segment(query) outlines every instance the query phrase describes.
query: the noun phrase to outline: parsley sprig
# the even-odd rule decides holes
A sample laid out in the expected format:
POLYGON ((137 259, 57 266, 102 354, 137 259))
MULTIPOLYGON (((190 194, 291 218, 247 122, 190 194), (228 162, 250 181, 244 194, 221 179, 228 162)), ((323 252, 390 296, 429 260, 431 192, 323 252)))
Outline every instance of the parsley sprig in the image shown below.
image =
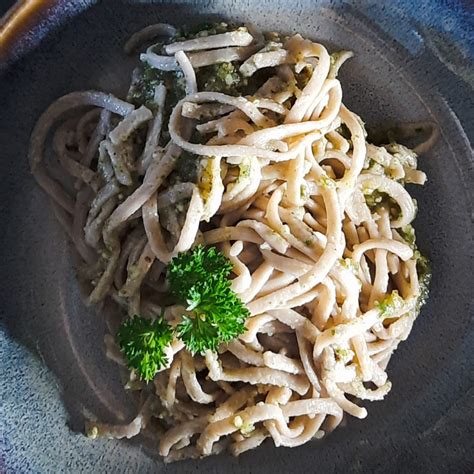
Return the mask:
POLYGON ((232 263, 214 247, 197 246, 193 250, 178 255, 170 262, 167 272, 170 296, 177 303, 183 305, 186 309, 180 321, 174 329, 161 317, 153 321, 136 316, 123 323, 118 333, 117 340, 128 362, 129 367, 136 370, 142 379, 147 381, 152 380, 157 371, 168 364, 164 348, 172 341, 173 334, 183 341, 188 351, 194 354, 210 350, 216 352, 220 344, 230 341, 245 331, 245 321, 249 314, 247 309, 237 295, 232 291, 229 276, 232 271, 232 263))
POLYGON ((117 334, 117 340, 128 363, 129 368, 136 370, 142 379, 146 381, 151 381, 158 370, 168 364, 167 357, 165 351, 166 346, 170 344, 173 338, 172 330, 169 324, 161 317, 154 320, 146 319, 136 315, 128 319, 121 325, 117 334))
POLYGON ((187 349, 192 353, 202 353, 206 350, 217 351, 219 344, 230 341, 245 331, 244 323, 249 313, 241 301, 231 288, 231 283, 228 278, 232 270, 232 263, 214 247, 205 248, 199 245, 191 251, 180 254, 172 260, 168 269, 168 278, 171 294, 176 298, 178 303, 185 305, 188 313, 183 315, 182 320, 176 328, 177 335, 185 344, 187 349))
POLYGON ((189 297, 186 301, 189 305, 187 309, 192 309, 193 315, 185 314, 177 327, 177 333, 191 353, 202 353, 206 350, 216 351, 220 343, 228 342, 244 332, 245 328, 244 323, 249 313, 239 298, 230 288, 230 280, 218 279, 196 284, 190 290, 189 297))

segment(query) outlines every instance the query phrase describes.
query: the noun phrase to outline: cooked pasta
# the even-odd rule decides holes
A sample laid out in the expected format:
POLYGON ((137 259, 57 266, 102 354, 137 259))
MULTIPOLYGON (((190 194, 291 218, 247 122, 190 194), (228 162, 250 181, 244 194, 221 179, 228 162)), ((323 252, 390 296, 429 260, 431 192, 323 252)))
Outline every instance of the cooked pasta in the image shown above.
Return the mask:
MULTIPOLYGON (((219 24, 187 35, 169 24, 152 25, 133 35, 125 47, 128 53, 141 49, 142 66, 133 72, 131 86, 126 100, 99 91, 73 92, 55 101, 40 118, 32 134, 29 156, 33 175, 51 199, 56 215, 79 253, 79 274, 89 285, 88 303, 105 305, 125 319, 137 314, 153 320, 162 314, 167 322, 177 321, 182 307, 166 302, 166 267, 173 258, 199 244, 217 247, 233 264, 231 287, 249 311, 244 333, 213 351, 192 354, 175 336, 166 348, 167 362, 148 384, 133 371, 128 372, 125 388, 140 393, 138 416, 125 426, 87 421, 87 433, 92 437, 130 438, 144 431, 156 437, 158 449, 166 461, 206 456, 227 449, 236 456, 271 439, 276 446, 294 447, 323 436, 341 423, 344 413, 364 419, 368 412, 358 401, 383 399, 392 387, 385 369, 399 343, 407 338, 427 292, 426 261, 416 248, 412 224, 417 207, 404 184, 423 184, 427 176, 417 169, 417 155, 405 146, 393 142, 379 146, 368 143, 363 121, 345 106, 338 70, 353 53, 344 51, 331 54, 323 46, 298 35, 261 34, 256 28, 219 24), (46 153, 51 135, 53 154, 46 153), (160 36, 162 41, 143 48, 160 36)), ((111 326, 111 334, 106 335, 107 356, 122 366, 126 365, 111 326)))

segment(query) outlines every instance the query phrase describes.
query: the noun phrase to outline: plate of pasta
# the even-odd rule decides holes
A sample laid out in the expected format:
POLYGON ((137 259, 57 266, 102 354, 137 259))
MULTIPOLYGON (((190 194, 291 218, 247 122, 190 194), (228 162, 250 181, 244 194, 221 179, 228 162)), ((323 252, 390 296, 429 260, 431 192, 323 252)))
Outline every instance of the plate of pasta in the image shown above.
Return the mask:
MULTIPOLYGON (((469 227, 459 210, 451 211, 443 204, 445 183, 440 177, 439 153, 456 148, 458 164, 469 155, 456 120, 440 122, 434 104, 419 113, 408 106, 416 100, 425 107, 427 99, 402 73, 396 86, 396 53, 374 61, 388 82, 382 85, 358 64, 370 39, 378 55, 377 41, 367 29, 351 45, 335 11, 320 8, 322 34, 269 22, 229 20, 216 16, 204 22, 145 21, 118 44, 112 56, 104 56, 98 74, 89 80, 78 70, 73 86, 64 82, 36 106, 23 156, 36 183, 28 188, 37 196, 28 209, 42 206, 27 228, 44 219, 48 234, 37 223, 27 247, 32 269, 44 268, 46 277, 30 301, 47 307, 51 320, 41 333, 42 318, 34 319, 36 348, 59 379, 70 427, 85 449, 130 456, 123 470, 150 469, 163 461, 173 466, 213 465, 241 455, 249 471, 264 472, 264 466, 252 466, 252 457, 306 451, 301 466, 311 465, 311 450, 324 453, 322 466, 374 469, 384 443, 378 437, 392 423, 399 423, 392 442, 407 450, 399 432, 410 420, 402 415, 409 396, 419 408, 428 390, 416 388, 416 378, 438 380, 440 394, 450 382, 439 382, 441 363, 431 366, 423 351, 431 355, 440 332, 447 339, 447 351, 463 351, 455 333, 448 336, 431 300, 444 301, 443 285, 457 285, 458 327, 470 314, 466 280, 445 282, 446 254, 439 252, 451 231, 434 232, 437 217, 469 227), (361 463, 348 464, 350 443, 363 428, 361 463), (345 445, 340 463, 327 455, 345 445), (404 90, 403 107, 392 100, 404 90), (382 92, 387 100, 372 99, 382 92), (372 457, 366 447, 376 447, 372 457)), ((456 234, 457 249, 452 256, 465 274, 471 259, 472 227, 463 235, 456 234)), ((470 456, 448 457, 449 466, 463 466, 470 456)), ((103 469, 118 469, 117 459, 105 455, 103 469)), ((455 191, 467 204, 464 186, 455 191)), ((423 429, 429 446, 434 432, 423 429)), ((419 451, 413 451, 412 466, 417 465, 419 451)), ((87 459, 75 467, 87 470, 87 459)))

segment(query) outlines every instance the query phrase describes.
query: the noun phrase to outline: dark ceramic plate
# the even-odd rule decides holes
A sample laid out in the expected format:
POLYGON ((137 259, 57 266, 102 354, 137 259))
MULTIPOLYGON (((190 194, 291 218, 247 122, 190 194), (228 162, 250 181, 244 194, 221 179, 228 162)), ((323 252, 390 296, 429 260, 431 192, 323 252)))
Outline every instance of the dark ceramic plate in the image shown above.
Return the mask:
POLYGON ((1 295, 2 329, 0 333, 0 472, 254 472, 472 472, 474 468, 473 423, 473 213, 474 165, 469 139, 473 140, 473 20, 468 11, 469 2, 433 0, 346 3, 337 1, 177 1, 173 3, 101 1, 98 5, 85 0, 41 8, 38 17, 0 46, 10 54, 11 63, 0 79, 0 152, 1 166, 0 209, 1 295), (428 185, 415 192, 420 209, 416 224, 421 248, 432 258, 434 276, 431 298, 416 323, 409 340, 400 347, 388 370, 394 387, 385 401, 370 404, 368 418, 363 421, 352 419, 326 439, 293 449, 275 449, 270 443, 237 459, 224 456, 166 466, 139 439, 128 442, 86 439, 81 433, 83 416, 91 413, 107 421, 125 420, 133 414, 133 403, 122 391, 115 365, 105 359, 102 341, 105 326, 99 315, 84 306, 75 280, 70 249, 44 195, 31 178, 26 159, 29 135, 37 117, 54 99, 72 90, 101 89, 123 95, 134 62, 122 53, 123 42, 135 29, 162 20, 177 24, 196 23, 210 17, 249 21, 263 28, 302 33, 336 48, 351 49, 357 54, 343 69, 342 80, 346 103, 365 119, 370 130, 405 121, 428 120, 438 123, 441 133, 435 148, 419 163, 429 176, 428 185))

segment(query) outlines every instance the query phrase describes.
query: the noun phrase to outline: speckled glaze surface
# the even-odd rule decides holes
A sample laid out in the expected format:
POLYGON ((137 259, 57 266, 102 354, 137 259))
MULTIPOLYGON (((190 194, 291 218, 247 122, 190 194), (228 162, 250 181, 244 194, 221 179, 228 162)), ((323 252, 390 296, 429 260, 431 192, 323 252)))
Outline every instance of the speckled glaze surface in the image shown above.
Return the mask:
POLYGON ((473 86, 474 28, 469 3, 434 0, 360 1, 354 3, 319 1, 228 1, 124 2, 105 0, 93 5, 86 1, 61 2, 37 28, 42 44, 28 53, 33 42, 27 34, 19 50, 23 57, 9 66, 0 78, 0 214, 1 310, 0 357, 0 472, 18 473, 81 472, 206 472, 210 473, 361 472, 466 472, 474 471, 473 398, 473 270, 474 266, 473 223, 474 165, 470 143, 474 140, 473 86), (420 209, 416 224, 420 246, 432 259, 434 276, 431 297, 408 339, 398 350, 388 370, 394 387, 384 402, 371 403, 367 420, 350 419, 326 439, 293 449, 275 449, 270 443, 237 459, 227 455, 166 466, 141 439, 124 442, 86 439, 81 433, 84 416, 92 414, 107 421, 125 420, 133 414, 134 402, 122 390, 115 365, 105 358, 103 344, 104 322, 94 310, 85 307, 75 280, 70 248, 44 196, 31 178, 27 163, 28 138, 37 116, 56 98, 72 90, 99 89, 123 95, 135 60, 123 55, 121 45, 132 32, 147 24, 163 20, 176 24, 195 23, 212 17, 255 22, 263 29, 297 32, 326 43, 333 49, 352 49, 356 56, 343 68, 342 79, 345 102, 366 120, 369 129, 404 121, 429 120, 437 122, 442 133, 436 146, 420 163, 430 179, 425 188, 414 190, 420 209))

